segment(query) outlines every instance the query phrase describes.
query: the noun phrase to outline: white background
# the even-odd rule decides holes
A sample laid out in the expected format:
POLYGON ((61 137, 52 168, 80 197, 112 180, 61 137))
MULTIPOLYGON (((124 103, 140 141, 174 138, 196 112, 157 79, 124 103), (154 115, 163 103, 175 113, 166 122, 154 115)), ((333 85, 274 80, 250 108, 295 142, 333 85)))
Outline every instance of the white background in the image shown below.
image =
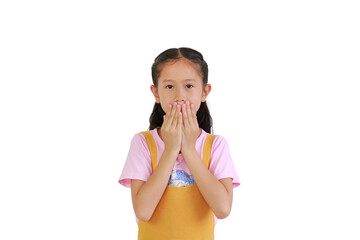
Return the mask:
POLYGON ((360 143, 360 99, 359 94, 360 68, 360 8, 355 1, 218 1, 92 1, 1 1, 0 6, 0 187, 0 239, 137 239, 137 228, 131 202, 130 191, 117 183, 122 170, 133 135, 148 128, 148 121, 154 101, 150 91, 151 78, 150 67, 155 57, 169 47, 190 47, 202 52, 209 65, 209 81, 213 88, 208 100, 216 134, 224 136, 228 141, 241 183, 234 191, 233 209, 230 216, 216 224, 216 239, 360 239, 359 177, 360 143))

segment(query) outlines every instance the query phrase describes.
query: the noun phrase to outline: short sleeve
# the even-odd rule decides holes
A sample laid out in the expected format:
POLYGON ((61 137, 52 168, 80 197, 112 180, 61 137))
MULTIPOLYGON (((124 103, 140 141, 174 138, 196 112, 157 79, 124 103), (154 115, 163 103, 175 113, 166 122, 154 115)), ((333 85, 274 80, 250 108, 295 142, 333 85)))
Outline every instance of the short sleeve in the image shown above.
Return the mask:
POLYGON ((124 167, 121 175, 118 181, 121 184, 126 187, 131 187, 131 179, 135 179, 145 181, 147 181, 151 175, 152 171, 151 162, 151 157, 149 149, 145 138, 142 133, 138 133, 134 135, 134 136, 131 142, 130 147, 124 167))
POLYGON ((232 178, 233 184, 233 188, 234 188, 240 185, 240 182, 234 165, 231 157, 229 147, 227 142, 225 138, 219 135, 216 135, 216 136, 213 143, 211 154, 211 160, 209 168, 210 172, 219 180, 225 178, 232 178))

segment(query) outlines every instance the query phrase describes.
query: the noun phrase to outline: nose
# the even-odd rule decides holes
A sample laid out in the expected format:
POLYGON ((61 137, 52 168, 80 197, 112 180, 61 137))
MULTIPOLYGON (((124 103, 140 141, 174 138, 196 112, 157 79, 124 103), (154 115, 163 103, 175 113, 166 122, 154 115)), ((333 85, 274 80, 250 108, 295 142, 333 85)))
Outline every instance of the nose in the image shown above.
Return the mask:
POLYGON ((184 90, 180 88, 180 89, 178 88, 176 92, 175 99, 175 100, 178 104, 182 104, 185 103, 186 98, 185 96, 185 92, 184 90))

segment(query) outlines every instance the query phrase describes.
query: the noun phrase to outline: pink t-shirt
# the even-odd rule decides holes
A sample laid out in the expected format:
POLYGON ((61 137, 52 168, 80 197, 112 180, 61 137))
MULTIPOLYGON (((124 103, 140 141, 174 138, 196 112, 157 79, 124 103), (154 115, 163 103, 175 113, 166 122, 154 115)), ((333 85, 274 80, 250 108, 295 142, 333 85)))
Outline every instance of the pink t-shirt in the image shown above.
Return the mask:
MULTIPOLYGON (((121 175, 118 182, 126 187, 131 187, 131 179, 135 179, 145 181, 149 179, 152 173, 151 158, 150 152, 145 138, 142 133, 136 133, 132 139, 128 155, 121 175)), ((211 158, 209 170, 218 180, 225 178, 232 178, 234 188, 241 185, 234 166, 226 139, 219 135, 216 135, 213 144, 211 154, 211 158)), ((150 130, 150 131, 155 141, 157 149, 157 161, 159 161, 164 151, 165 145, 158 133, 157 129, 150 130)), ((173 170, 181 170, 185 172, 189 175, 192 175, 181 153, 179 154, 174 165, 173 170)), ((203 130, 201 134, 198 138, 195 146, 202 159, 203 146, 208 133, 203 130)), ((217 221, 216 216, 214 221, 217 221)))

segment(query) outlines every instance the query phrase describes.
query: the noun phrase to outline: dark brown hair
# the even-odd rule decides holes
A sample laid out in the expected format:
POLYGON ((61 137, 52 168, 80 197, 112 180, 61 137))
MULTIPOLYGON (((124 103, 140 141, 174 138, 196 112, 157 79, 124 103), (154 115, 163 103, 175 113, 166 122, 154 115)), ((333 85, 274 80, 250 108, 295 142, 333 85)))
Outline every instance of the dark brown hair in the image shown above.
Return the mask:
MULTIPOLYGON (((156 57, 151 69, 152 71, 152 78, 154 86, 158 88, 158 78, 160 75, 162 65, 169 61, 178 59, 182 58, 186 58, 194 63, 199 64, 201 73, 203 86, 205 86, 208 82, 208 66, 203 57, 201 53, 193 49, 189 48, 181 47, 183 48, 171 48, 163 52, 156 57)), ((201 102, 200 108, 197 113, 197 117, 198 123, 200 128, 209 133, 212 133, 212 118, 209 111, 206 102, 201 102)), ((160 104, 161 103, 155 103, 153 110, 149 119, 150 123, 149 130, 151 130, 162 126, 163 120, 163 116, 165 113, 160 104)))

